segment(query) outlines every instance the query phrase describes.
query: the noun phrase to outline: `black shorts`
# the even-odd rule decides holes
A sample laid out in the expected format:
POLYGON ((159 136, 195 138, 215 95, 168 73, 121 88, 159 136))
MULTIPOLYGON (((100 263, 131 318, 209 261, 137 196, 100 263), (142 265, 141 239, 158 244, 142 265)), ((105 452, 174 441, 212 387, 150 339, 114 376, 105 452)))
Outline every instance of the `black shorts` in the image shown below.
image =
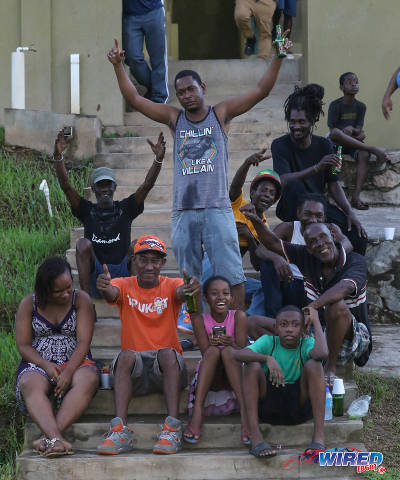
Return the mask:
POLYGON ((294 425, 306 422, 313 417, 311 403, 308 397, 302 406, 299 402, 300 396, 300 377, 295 383, 277 387, 273 385, 267 377, 267 393, 265 397, 259 400, 258 411, 260 421, 275 425, 294 425))

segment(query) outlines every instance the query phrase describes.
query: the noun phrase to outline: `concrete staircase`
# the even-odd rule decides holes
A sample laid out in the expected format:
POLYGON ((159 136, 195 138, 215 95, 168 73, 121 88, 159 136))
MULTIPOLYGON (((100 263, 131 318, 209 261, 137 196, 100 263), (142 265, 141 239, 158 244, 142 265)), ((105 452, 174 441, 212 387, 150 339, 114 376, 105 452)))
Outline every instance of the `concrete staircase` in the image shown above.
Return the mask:
MULTIPOLYGON (((294 427, 262 425, 266 440, 280 448, 277 458, 260 461, 249 455, 240 442, 240 419, 238 415, 205 418, 201 443, 197 445, 185 444, 181 453, 169 456, 155 456, 151 451, 166 412, 163 396, 158 394, 135 398, 130 403, 128 424, 134 430, 138 448, 134 453, 112 457, 97 456, 95 450, 114 414, 112 390, 99 390, 85 414, 66 433, 66 437, 74 446, 75 456, 50 460, 41 458, 31 452, 32 441, 40 436, 38 428, 31 422, 26 423, 24 451, 18 458, 18 478, 28 480, 61 478, 66 480, 115 479, 221 479, 332 478, 355 478, 355 468, 322 468, 311 463, 298 463, 297 457, 311 441, 312 422, 294 427), (292 466, 284 469, 289 462, 292 466)), ((95 161, 95 166, 106 165, 116 169, 118 185, 116 199, 123 198, 133 192, 142 181, 153 159, 153 155, 145 140, 149 136, 155 138, 161 130, 167 138, 167 154, 159 179, 146 201, 144 213, 133 222, 132 239, 147 233, 154 233, 165 240, 168 248, 168 259, 163 274, 174 276, 179 274, 170 241, 170 212, 172 185, 172 142, 167 128, 149 120, 135 112, 126 113, 124 126, 105 127, 105 133, 123 135, 129 133, 137 136, 103 139, 95 161)), ((269 147, 272 140, 286 131, 282 108, 283 102, 299 78, 299 56, 284 62, 278 82, 270 96, 250 112, 233 121, 229 140, 230 162, 230 179, 247 156, 264 147, 269 147)), ((170 62, 170 81, 179 69, 196 69, 207 82, 209 103, 214 104, 226 97, 225 91, 235 95, 248 89, 258 81, 266 67, 266 62, 261 60, 239 61, 219 61, 170 62)), ((92 352, 95 359, 108 364, 120 347, 120 324, 117 310, 101 300, 95 300, 98 317, 92 343, 92 352)), ((349 421, 344 417, 327 422, 325 428, 327 447, 342 447, 349 446, 362 449, 362 421, 349 421)), ((351 365, 337 373, 345 379, 346 393, 346 406, 357 396, 351 365)), ((71 247, 67 252, 67 257, 74 270, 74 281, 78 286, 75 256, 75 241, 83 235, 83 228, 73 228, 71 232, 71 247)), ((185 358, 191 379, 200 356, 199 352, 185 352, 185 358)), ((180 411, 183 419, 187 419, 188 389, 181 393, 180 411)), ((271 159, 249 172, 249 180, 259 169, 273 167, 271 159)), ((246 258, 245 269, 247 274, 256 275, 246 258)), ((273 212, 268 215, 271 225, 277 222, 273 212)), ((86 197, 93 199, 89 187, 85 192, 86 197)), ((248 194, 249 181, 245 188, 248 194)))

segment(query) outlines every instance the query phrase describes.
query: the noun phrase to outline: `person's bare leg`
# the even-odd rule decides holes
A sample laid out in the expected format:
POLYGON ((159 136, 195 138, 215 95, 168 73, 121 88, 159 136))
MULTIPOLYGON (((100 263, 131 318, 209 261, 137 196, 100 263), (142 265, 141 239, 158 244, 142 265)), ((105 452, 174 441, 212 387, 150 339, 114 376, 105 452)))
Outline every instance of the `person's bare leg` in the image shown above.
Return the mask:
POLYGON ((312 441, 325 445, 324 428, 325 402, 325 382, 323 368, 321 362, 310 359, 304 365, 302 374, 300 380, 300 402, 301 406, 309 397, 312 407, 314 428, 312 441))
POLYGON ((66 394, 63 400, 60 408, 56 416, 56 420, 59 430, 62 432, 72 424, 79 418, 89 405, 99 385, 99 378, 93 368, 87 367, 82 367, 75 371, 74 375, 73 375, 71 388, 66 394))
POLYGON ((285 14, 284 17, 284 23, 283 30, 284 32, 288 30, 290 30, 289 34, 288 34, 287 38, 290 39, 292 31, 293 20, 291 19, 294 18, 285 14))
POLYGON ((71 450, 72 445, 64 439, 60 430, 58 427, 48 395, 51 387, 47 379, 42 375, 36 372, 26 372, 21 378, 20 384, 21 392, 23 397, 29 414, 34 422, 40 429, 48 439, 59 438, 62 443, 57 442, 52 450, 56 451, 71 450))
POLYGON ((371 153, 375 155, 379 160, 384 161, 388 160, 387 154, 383 150, 373 146, 368 145, 360 141, 353 137, 346 134, 340 129, 335 128, 330 131, 329 137, 332 141, 337 144, 354 149, 371 153))
POLYGON ((240 283, 232 286, 232 297, 233 297, 230 308, 236 310, 240 310, 244 311, 245 309, 245 288, 244 283, 240 283))
MULTIPOLYGON (((199 371, 195 395, 195 401, 191 418, 190 419, 190 425, 194 431, 198 432, 201 429, 203 413, 203 407, 204 401, 212 383, 217 365, 221 358, 220 349, 215 346, 211 346, 204 352, 199 371)), ((185 432, 185 437, 189 438, 193 437, 192 433, 187 429, 185 432)))
POLYGON ((120 353, 118 359, 115 373, 114 386, 114 393, 115 411, 116 417, 120 417, 123 421, 126 426, 129 403, 132 397, 133 393, 131 377, 131 373, 134 367, 136 359, 136 354, 132 351, 125 350, 120 353))
POLYGON ((358 208, 355 206, 360 204, 360 194, 363 186, 367 178, 368 172, 368 164, 369 156, 368 152, 364 151, 359 151, 357 158, 357 168, 355 185, 355 189, 352 196, 352 207, 358 208))
POLYGON ((244 401, 242 386, 242 369, 241 365, 234 357, 234 351, 232 347, 225 347, 221 352, 221 356, 227 378, 231 387, 235 394, 239 404, 240 410, 241 421, 242 441, 247 441, 249 436, 248 433, 248 426, 246 409, 244 401))
MULTIPOLYGON (((243 386, 244 400, 247 416, 251 445, 253 448, 264 441, 264 440, 259 427, 258 404, 260 398, 264 398, 267 393, 266 378, 261 365, 257 362, 253 362, 245 365, 242 372, 243 376, 242 378, 243 386)), ((260 452, 260 456, 267 456, 276 454, 275 450, 271 448, 260 452)))
POLYGON ((171 348, 165 348, 158 351, 158 362, 163 375, 163 390, 167 406, 168 415, 178 419, 179 411, 180 387, 180 370, 175 351, 171 348))
POLYGON ((328 350, 329 348, 328 359, 325 368, 325 372, 328 379, 328 383, 331 383, 331 379, 336 375, 336 365, 339 352, 344 339, 345 338, 352 339, 352 316, 344 300, 328 305, 325 311, 326 329, 328 350))
POLYGON ((94 269, 94 252, 92 244, 88 239, 84 238, 80 238, 76 244, 76 258, 78 273, 79 278, 80 288, 90 295, 90 276, 94 269))
POLYGON ((257 340, 257 339, 266 334, 271 336, 275 335, 275 319, 259 315, 252 315, 247 318, 248 324, 248 334, 253 340, 257 340))

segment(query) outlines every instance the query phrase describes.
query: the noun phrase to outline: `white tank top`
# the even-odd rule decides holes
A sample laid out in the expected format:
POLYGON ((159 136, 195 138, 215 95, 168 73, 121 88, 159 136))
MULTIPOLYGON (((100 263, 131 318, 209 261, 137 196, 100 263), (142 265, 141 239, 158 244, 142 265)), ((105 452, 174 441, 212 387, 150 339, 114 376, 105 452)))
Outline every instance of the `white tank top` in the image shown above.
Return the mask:
MULTIPOLYGON (((292 237, 290 243, 298 245, 305 245, 304 237, 303 236, 300 229, 301 227, 301 222, 299 221, 294 221, 293 224, 293 232, 292 237)), ((290 264, 290 265, 294 278, 299 279, 303 279, 303 276, 300 271, 298 267, 294 264, 290 264)))

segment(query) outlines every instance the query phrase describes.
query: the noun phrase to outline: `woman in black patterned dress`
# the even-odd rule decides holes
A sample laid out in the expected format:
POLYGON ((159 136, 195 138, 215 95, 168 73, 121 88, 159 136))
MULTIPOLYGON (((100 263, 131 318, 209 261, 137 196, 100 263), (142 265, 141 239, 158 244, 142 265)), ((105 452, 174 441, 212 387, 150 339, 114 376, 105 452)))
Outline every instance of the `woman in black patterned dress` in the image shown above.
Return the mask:
POLYGON ((54 257, 46 260, 38 269, 35 282, 35 293, 28 295, 21 301, 16 318, 16 344, 22 359, 17 371, 17 397, 20 408, 24 413, 28 413, 45 435, 34 444, 37 451, 47 457, 71 454, 71 444, 63 438, 62 432, 78 419, 88 406, 96 391, 99 383, 98 369, 93 361, 89 350, 93 332, 94 314, 90 298, 85 292, 73 288, 70 264, 60 257, 54 257), (58 408, 53 410, 52 399, 58 408))

